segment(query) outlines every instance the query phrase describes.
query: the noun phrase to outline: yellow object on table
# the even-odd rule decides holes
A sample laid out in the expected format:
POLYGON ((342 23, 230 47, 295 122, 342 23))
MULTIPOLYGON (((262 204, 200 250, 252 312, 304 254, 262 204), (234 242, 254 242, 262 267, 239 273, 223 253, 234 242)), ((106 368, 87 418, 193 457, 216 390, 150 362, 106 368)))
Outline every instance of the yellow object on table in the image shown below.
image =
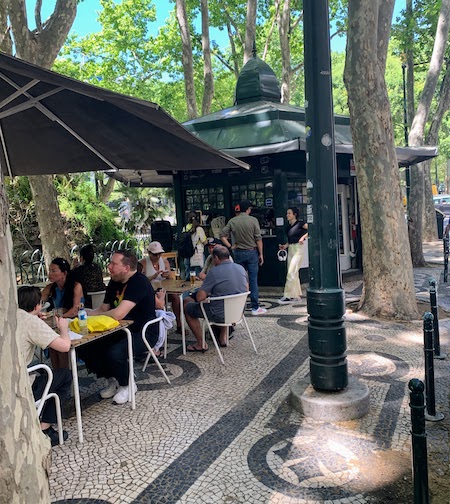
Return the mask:
MULTIPOLYGON (((95 332, 101 332, 109 330, 119 326, 119 322, 111 317, 104 315, 95 315, 87 317, 87 323, 88 329, 90 333, 95 332)), ((69 327, 72 331, 79 333, 80 329, 79 322, 78 318, 76 318, 70 322, 69 327)))

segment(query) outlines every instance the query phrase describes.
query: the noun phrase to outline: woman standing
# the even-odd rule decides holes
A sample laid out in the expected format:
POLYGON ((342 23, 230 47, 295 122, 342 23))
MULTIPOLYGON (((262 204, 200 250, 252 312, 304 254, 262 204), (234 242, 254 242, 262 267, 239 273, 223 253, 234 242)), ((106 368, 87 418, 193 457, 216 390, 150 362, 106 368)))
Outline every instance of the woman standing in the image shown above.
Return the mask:
POLYGON ((184 258, 185 266, 185 278, 188 279, 190 271, 194 271, 197 277, 204 265, 204 246, 207 242, 207 238, 203 229, 200 225, 196 217, 196 214, 191 214, 188 222, 183 231, 191 233, 191 237, 194 250, 194 255, 190 258, 184 258))
POLYGON ((299 300, 302 294, 301 286, 299 276, 299 271, 303 254, 304 241, 308 236, 308 225, 303 221, 299 220, 299 211, 297 207, 289 207, 286 215, 288 223, 286 230, 288 240, 286 244, 279 244, 280 251, 288 249, 288 268, 283 297, 277 301, 280 304, 288 304, 299 300))

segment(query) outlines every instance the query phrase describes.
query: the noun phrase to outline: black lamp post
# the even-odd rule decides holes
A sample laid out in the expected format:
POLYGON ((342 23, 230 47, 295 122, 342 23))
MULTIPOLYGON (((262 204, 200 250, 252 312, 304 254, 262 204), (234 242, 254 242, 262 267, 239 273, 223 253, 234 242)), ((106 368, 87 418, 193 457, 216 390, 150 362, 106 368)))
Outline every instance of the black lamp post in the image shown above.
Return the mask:
POLYGON ((308 331, 310 355, 310 374, 311 384, 317 391, 338 391, 346 388, 348 384, 348 374, 346 356, 346 337, 343 316, 345 312, 344 293, 341 287, 339 259, 336 186, 337 180, 334 134, 334 120, 331 84, 331 68, 328 0, 303 0, 304 20, 304 47, 306 111, 307 183, 309 202, 307 213, 309 240, 309 271, 310 281, 307 293, 307 305, 309 317, 308 331))

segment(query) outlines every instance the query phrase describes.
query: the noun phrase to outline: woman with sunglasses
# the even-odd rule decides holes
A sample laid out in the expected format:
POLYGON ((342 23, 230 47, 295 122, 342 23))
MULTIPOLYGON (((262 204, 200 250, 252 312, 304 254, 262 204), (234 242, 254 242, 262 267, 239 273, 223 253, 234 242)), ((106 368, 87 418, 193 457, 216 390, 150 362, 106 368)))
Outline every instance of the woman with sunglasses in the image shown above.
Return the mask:
POLYGON ((142 273, 151 281, 153 285, 157 282, 169 277, 170 273, 170 266, 167 259, 161 257, 161 254, 165 252, 160 242, 154 241, 149 244, 147 251, 148 251, 148 256, 140 261, 142 268, 142 273))

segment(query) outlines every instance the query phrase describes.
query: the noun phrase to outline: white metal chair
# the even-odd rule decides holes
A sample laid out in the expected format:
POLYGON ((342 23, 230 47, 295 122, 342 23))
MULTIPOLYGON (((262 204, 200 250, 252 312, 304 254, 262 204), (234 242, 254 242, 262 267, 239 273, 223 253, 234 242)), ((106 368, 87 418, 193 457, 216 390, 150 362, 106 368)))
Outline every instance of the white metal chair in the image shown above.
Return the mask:
MULTIPOLYGON (((213 325, 221 327, 233 327, 241 323, 243 323, 246 329, 254 349, 255 353, 257 353, 256 347, 245 317, 244 312, 247 298, 250 293, 248 290, 248 292, 232 295, 208 298, 199 304, 200 305, 204 318, 204 322, 202 325, 203 337, 203 348, 205 345, 205 337, 204 324, 207 325, 213 342, 218 353, 221 363, 224 364, 224 360, 217 341, 211 326, 213 325), (204 308, 204 303, 214 302, 223 300, 224 304, 224 323, 210 322, 204 308)), ((227 335, 227 345, 228 341, 229 329, 227 335)))
POLYGON ((100 306, 103 302, 106 290, 101 290, 103 291, 95 291, 87 292, 87 296, 88 294, 91 298, 92 302, 92 309, 94 309, 100 306))
MULTIPOLYGON (((169 385, 171 383, 167 375, 161 365, 151 346, 147 340, 146 335, 146 331, 147 327, 153 324, 162 322, 163 317, 159 317, 147 322, 143 327, 142 332, 142 338, 145 345, 148 350, 148 352, 143 368, 144 372, 149 362, 151 356, 169 385)), ((167 349, 166 343, 167 339, 167 331, 164 324, 159 324, 159 331, 165 331, 164 352, 164 354, 166 357, 167 349)))
POLYGON ((44 370, 47 374, 47 382, 43 392, 41 398, 35 401, 38 417, 40 417, 43 408, 45 403, 48 399, 53 399, 55 402, 59 442, 61 446, 64 442, 62 425, 61 408, 59 396, 55 393, 49 393, 50 388, 53 380, 53 373, 49 366, 42 364, 38 364, 28 368, 28 374, 30 375, 37 372, 40 369, 44 370))

